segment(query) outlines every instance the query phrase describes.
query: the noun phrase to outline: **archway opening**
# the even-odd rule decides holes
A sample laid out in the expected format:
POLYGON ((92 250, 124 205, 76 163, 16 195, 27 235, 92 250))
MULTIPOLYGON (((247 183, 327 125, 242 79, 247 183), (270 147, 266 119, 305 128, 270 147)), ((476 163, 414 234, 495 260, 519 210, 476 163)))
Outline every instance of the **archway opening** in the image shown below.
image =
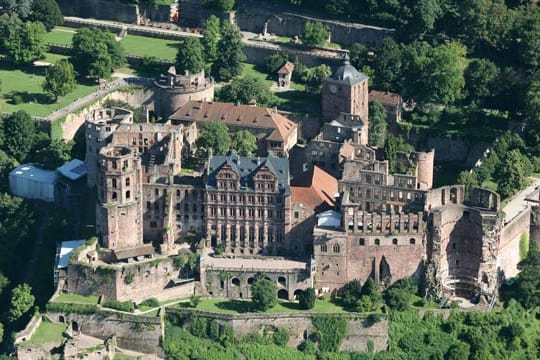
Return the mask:
POLYGON ((79 325, 76 321, 72 321, 71 326, 73 332, 79 332, 80 330, 79 325))
POLYGON ((303 290, 299 289, 298 289, 294 291, 293 295, 295 300, 299 300, 300 297, 303 292, 303 290))
POLYGON ((286 286, 286 278, 282 276, 281 276, 279 277, 278 278, 278 283, 283 286, 286 286))
POLYGON ((65 319, 63 315, 60 315, 59 318, 59 322, 64 323, 65 323, 65 319))
POLYGON ((254 283, 255 279, 256 278, 250 277, 247 281, 248 285, 252 285, 254 283))
POLYGON ((236 286, 240 286, 240 279, 236 278, 233 278, 232 280, 232 284, 236 286))
POLYGON ((288 291, 284 289, 280 289, 278 292, 278 298, 284 300, 288 300, 289 296, 288 298, 288 291))

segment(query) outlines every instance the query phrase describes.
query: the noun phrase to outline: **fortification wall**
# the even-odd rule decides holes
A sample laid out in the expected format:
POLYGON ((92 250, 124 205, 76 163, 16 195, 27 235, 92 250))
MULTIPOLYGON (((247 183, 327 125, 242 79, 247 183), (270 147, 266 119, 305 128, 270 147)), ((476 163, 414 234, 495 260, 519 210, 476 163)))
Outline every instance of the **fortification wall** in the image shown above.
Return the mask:
POLYGON ((499 245, 498 249, 497 266, 507 279, 514 276, 518 273, 517 265, 521 259, 520 258, 520 241, 522 234, 528 237, 530 232, 531 216, 530 208, 527 208, 512 220, 512 221, 505 225, 501 232, 499 245))
POLYGON ((84 124, 86 117, 93 111, 102 107, 104 102, 109 99, 123 101, 134 107, 138 108, 142 106, 148 106, 150 109, 152 105, 153 90, 145 88, 141 88, 137 90, 128 92, 124 91, 115 91, 108 94, 91 105, 66 116, 61 125, 62 133, 62 138, 65 140, 73 140, 78 131, 84 124))
POLYGON ((122 348, 141 352, 151 354, 157 353, 163 356, 162 350, 160 346, 160 338, 162 334, 161 321, 159 317, 136 316, 123 313, 122 314, 106 311, 100 311, 95 314, 85 314, 54 312, 47 312, 48 319, 56 323, 65 322, 80 329, 81 333, 101 339, 105 340, 115 335, 117 339, 118 346, 122 348))
POLYGON ((127 263, 123 266, 101 266, 94 268, 90 266, 81 264, 71 264, 68 268, 68 292, 84 295, 102 295, 105 300, 131 301, 140 301, 163 293, 164 298, 171 292, 176 297, 186 297, 193 294, 193 284, 185 286, 180 290, 175 287, 167 288, 173 278, 179 278, 179 271, 174 268, 172 258, 167 258, 139 263, 127 263))
POLYGON ((70 16, 108 20, 130 23, 136 23, 138 18, 138 8, 136 5, 104 0, 58 0, 57 2, 64 16, 70 16))
MULTIPOLYGON (((312 322, 312 317, 323 315, 318 313, 290 313, 268 314, 222 314, 196 311, 174 308, 166 308, 167 313, 176 314, 183 318, 188 325, 191 314, 195 313, 199 316, 218 321, 220 324, 232 327, 237 340, 241 340, 244 336, 254 333, 261 333, 265 327, 275 328, 280 327, 286 328, 290 336, 288 346, 296 347, 304 342, 306 337, 314 333, 315 329, 312 322)), ((350 352, 355 351, 367 351, 369 342, 373 342, 375 351, 384 351, 388 345, 388 320, 384 319, 374 322, 368 319, 364 314, 354 313, 333 313, 326 315, 344 318, 349 322, 348 331, 341 344, 340 351, 350 352)))

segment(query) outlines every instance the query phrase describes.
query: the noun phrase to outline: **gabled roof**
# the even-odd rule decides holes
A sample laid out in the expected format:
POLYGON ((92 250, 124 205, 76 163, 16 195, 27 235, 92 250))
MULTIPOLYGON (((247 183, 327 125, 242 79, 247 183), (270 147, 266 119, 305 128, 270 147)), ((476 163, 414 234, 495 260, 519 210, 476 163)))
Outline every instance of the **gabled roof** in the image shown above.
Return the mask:
POLYGON ((207 188, 216 188, 216 175, 224 166, 228 166, 240 176, 240 186, 248 190, 254 190, 254 177, 261 168, 265 167, 277 177, 278 181, 278 187, 279 191, 285 194, 290 194, 289 179, 289 161, 285 158, 281 158, 271 155, 267 157, 245 157, 237 155, 233 150, 227 156, 212 156, 209 160, 207 171, 208 176, 206 183, 207 188))
POLYGON ((295 67, 294 63, 288 61, 278 70, 278 74, 287 74, 292 73, 295 67))
POLYGON ((230 103, 208 102, 190 100, 169 117, 173 120, 202 122, 209 121, 217 121, 229 126, 236 126, 248 128, 256 128, 273 130, 268 138, 271 140, 278 140, 282 141, 288 138, 291 133, 297 126, 295 123, 277 112, 269 108, 246 105, 237 105, 230 103))
POLYGON ((301 183, 291 188, 292 192, 291 202, 301 204, 313 210, 318 210, 332 208, 335 204, 334 196, 338 193, 338 180, 317 166, 315 166, 302 178, 306 179, 306 183, 301 183))

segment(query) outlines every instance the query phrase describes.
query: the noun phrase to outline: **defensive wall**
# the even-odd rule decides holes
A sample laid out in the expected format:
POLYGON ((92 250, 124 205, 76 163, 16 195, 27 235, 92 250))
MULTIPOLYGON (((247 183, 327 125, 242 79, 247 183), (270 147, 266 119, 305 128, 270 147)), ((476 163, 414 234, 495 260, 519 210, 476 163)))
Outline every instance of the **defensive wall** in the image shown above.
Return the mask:
POLYGON ((286 328, 290 336, 288 346, 295 347, 301 344, 315 332, 315 328, 312 322, 312 317, 323 316, 345 318, 348 322, 348 331, 341 344, 340 351, 348 352, 357 351, 368 351, 368 343, 372 342, 376 352, 386 350, 388 345, 388 319, 373 320, 364 314, 356 313, 288 313, 262 314, 255 313, 251 314, 224 314, 186 309, 167 307, 166 314, 174 314, 183 320, 184 326, 188 326, 193 315, 206 318, 210 320, 215 320, 222 325, 232 327, 236 340, 241 340, 246 334, 261 333, 267 328, 275 329, 279 327, 286 328))
POLYGON ((47 316, 53 323, 67 323, 74 332, 80 331, 81 333, 101 339, 106 340, 113 336, 116 336, 118 346, 122 348, 150 354, 158 353, 163 356, 162 350, 160 344, 160 339, 162 332, 161 318, 156 316, 147 316, 133 315, 125 313, 120 313, 112 311, 99 310, 92 314, 83 314, 72 312, 47 311, 47 316))

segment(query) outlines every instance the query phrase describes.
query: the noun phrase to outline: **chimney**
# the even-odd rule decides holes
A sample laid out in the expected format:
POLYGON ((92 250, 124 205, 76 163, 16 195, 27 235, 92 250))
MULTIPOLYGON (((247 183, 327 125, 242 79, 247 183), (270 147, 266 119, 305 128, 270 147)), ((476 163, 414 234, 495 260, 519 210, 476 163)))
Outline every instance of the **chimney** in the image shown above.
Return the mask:
POLYGON ((251 99, 248 103, 249 106, 256 107, 257 103, 256 99, 251 99))

